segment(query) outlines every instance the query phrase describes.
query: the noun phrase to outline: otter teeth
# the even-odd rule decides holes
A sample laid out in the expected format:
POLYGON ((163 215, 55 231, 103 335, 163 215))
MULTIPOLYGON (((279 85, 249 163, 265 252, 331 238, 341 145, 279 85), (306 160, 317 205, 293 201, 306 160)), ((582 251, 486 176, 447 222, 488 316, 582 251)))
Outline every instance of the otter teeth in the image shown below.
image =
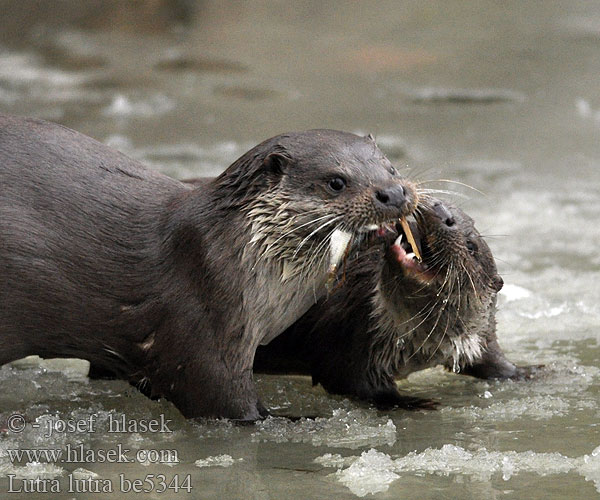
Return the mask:
POLYGON ((401 246, 401 244, 403 236, 401 233, 395 241, 394 240, 394 245, 401 246))

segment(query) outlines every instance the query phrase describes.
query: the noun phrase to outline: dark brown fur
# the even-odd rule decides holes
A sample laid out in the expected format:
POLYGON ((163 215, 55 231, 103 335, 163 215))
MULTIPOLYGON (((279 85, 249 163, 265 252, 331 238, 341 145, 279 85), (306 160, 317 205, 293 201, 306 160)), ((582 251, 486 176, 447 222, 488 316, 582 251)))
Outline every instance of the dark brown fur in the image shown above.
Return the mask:
POLYGON ((0 116, 0 365, 35 353, 43 357, 76 357, 90 360, 95 374, 109 374, 129 380, 153 396, 169 398, 187 417, 214 416, 253 420, 265 413, 258 399, 251 374, 255 350, 260 342, 277 335, 302 315, 323 294, 328 275, 327 246, 331 229, 338 228, 357 236, 365 225, 378 224, 410 212, 417 201, 412 185, 401 179, 370 138, 326 130, 285 134, 267 140, 246 153, 216 179, 191 189, 178 181, 144 168, 141 164, 77 132, 43 121, 0 116), (340 192, 333 192, 328 183, 333 177, 345 177, 348 186, 340 192), (339 217, 322 229, 311 218, 326 221, 339 217))

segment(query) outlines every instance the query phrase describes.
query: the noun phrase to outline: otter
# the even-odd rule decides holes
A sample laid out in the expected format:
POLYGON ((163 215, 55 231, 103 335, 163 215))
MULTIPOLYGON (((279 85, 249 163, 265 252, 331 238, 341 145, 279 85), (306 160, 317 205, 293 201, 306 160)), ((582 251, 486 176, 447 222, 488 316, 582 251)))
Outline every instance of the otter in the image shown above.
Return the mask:
POLYGON ((507 359, 497 342, 495 313, 497 294, 503 285, 489 247, 475 228, 473 220, 460 208, 423 195, 416 213, 409 226, 423 261, 418 260, 400 223, 383 235, 384 245, 374 246, 358 255, 348 266, 345 281, 334 293, 311 308, 309 312, 271 343, 258 349, 254 366, 255 372, 310 374, 315 385, 320 383, 330 393, 347 395, 375 403, 379 408, 400 407, 408 409, 435 408, 437 402, 401 395, 394 381, 416 371, 440 364, 455 372, 485 379, 523 378, 531 376, 538 367, 517 367, 507 359))
POLYGON ((130 381, 150 396, 167 398, 187 417, 221 417, 255 421, 268 413, 259 401, 251 372, 256 348, 285 330, 325 293, 327 285, 347 251, 381 225, 412 213, 418 201, 414 185, 399 175, 371 138, 333 130, 319 130, 282 134, 265 141, 248 151, 216 178, 193 188, 152 170, 101 143, 65 127, 39 120, 0 116, 0 365, 30 355, 87 358, 96 371, 130 381))

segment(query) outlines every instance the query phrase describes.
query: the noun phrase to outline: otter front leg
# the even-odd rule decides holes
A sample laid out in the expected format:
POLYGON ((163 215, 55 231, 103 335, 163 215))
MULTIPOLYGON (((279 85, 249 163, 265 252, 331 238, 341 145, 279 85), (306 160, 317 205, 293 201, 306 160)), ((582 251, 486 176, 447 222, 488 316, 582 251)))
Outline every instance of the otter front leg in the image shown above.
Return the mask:
POLYGON ((528 379, 533 377, 544 365, 517 366, 508 360, 498 344, 496 339, 492 339, 488 343, 482 357, 475 363, 464 368, 460 373, 483 379, 528 379))
POLYGON ((163 396, 172 401, 186 418, 204 417, 228 418, 240 421, 255 421, 266 417, 269 413, 259 401, 252 374, 251 368, 238 368, 226 365, 217 354, 208 363, 204 362, 202 365, 181 363, 174 367, 175 374, 168 375, 162 370, 151 377, 151 385, 153 392, 152 396, 163 396))

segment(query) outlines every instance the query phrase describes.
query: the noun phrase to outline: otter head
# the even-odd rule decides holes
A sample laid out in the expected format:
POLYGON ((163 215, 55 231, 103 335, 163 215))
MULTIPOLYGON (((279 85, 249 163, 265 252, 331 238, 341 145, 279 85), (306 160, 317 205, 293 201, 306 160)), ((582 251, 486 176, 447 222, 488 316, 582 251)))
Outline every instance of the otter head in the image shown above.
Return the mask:
POLYGON ((331 274, 352 243, 357 241, 366 233, 411 213, 417 205, 417 195, 413 185, 401 177, 376 145, 371 136, 365 137, 333 130, 312 130, 303 132, 283 134, 264 141, 244 155, 223 173, 216 181, 218 189, 226 190, 231 203, 245 213, 249 224, 251 237, 250 243, 259 251, 255 258, 274 260, 281 264, 281 279, 285 280, 292 276, 328 269, 331 274))
POLYGON ((414 218, 409 219, 409 226, 416 249, 409 244, 407 235, 401 225, 397 224, 398 235, 393 243, 388 244, 379 287, 381 302, 378 307, 385 309, 388 326, 396 329, 395 334, 397 341, 404 345, 408 342, 411 346, 402 353, 440 362, 451 358, 455 370, 481 356, 482 340, 495 325, 495 306, 497 292, 502 288, 503 282, 497 271, 493 256, 487 244, 474 226, 473 220, 460 209, 448 203, 429 198, 422 201, 414 218))

